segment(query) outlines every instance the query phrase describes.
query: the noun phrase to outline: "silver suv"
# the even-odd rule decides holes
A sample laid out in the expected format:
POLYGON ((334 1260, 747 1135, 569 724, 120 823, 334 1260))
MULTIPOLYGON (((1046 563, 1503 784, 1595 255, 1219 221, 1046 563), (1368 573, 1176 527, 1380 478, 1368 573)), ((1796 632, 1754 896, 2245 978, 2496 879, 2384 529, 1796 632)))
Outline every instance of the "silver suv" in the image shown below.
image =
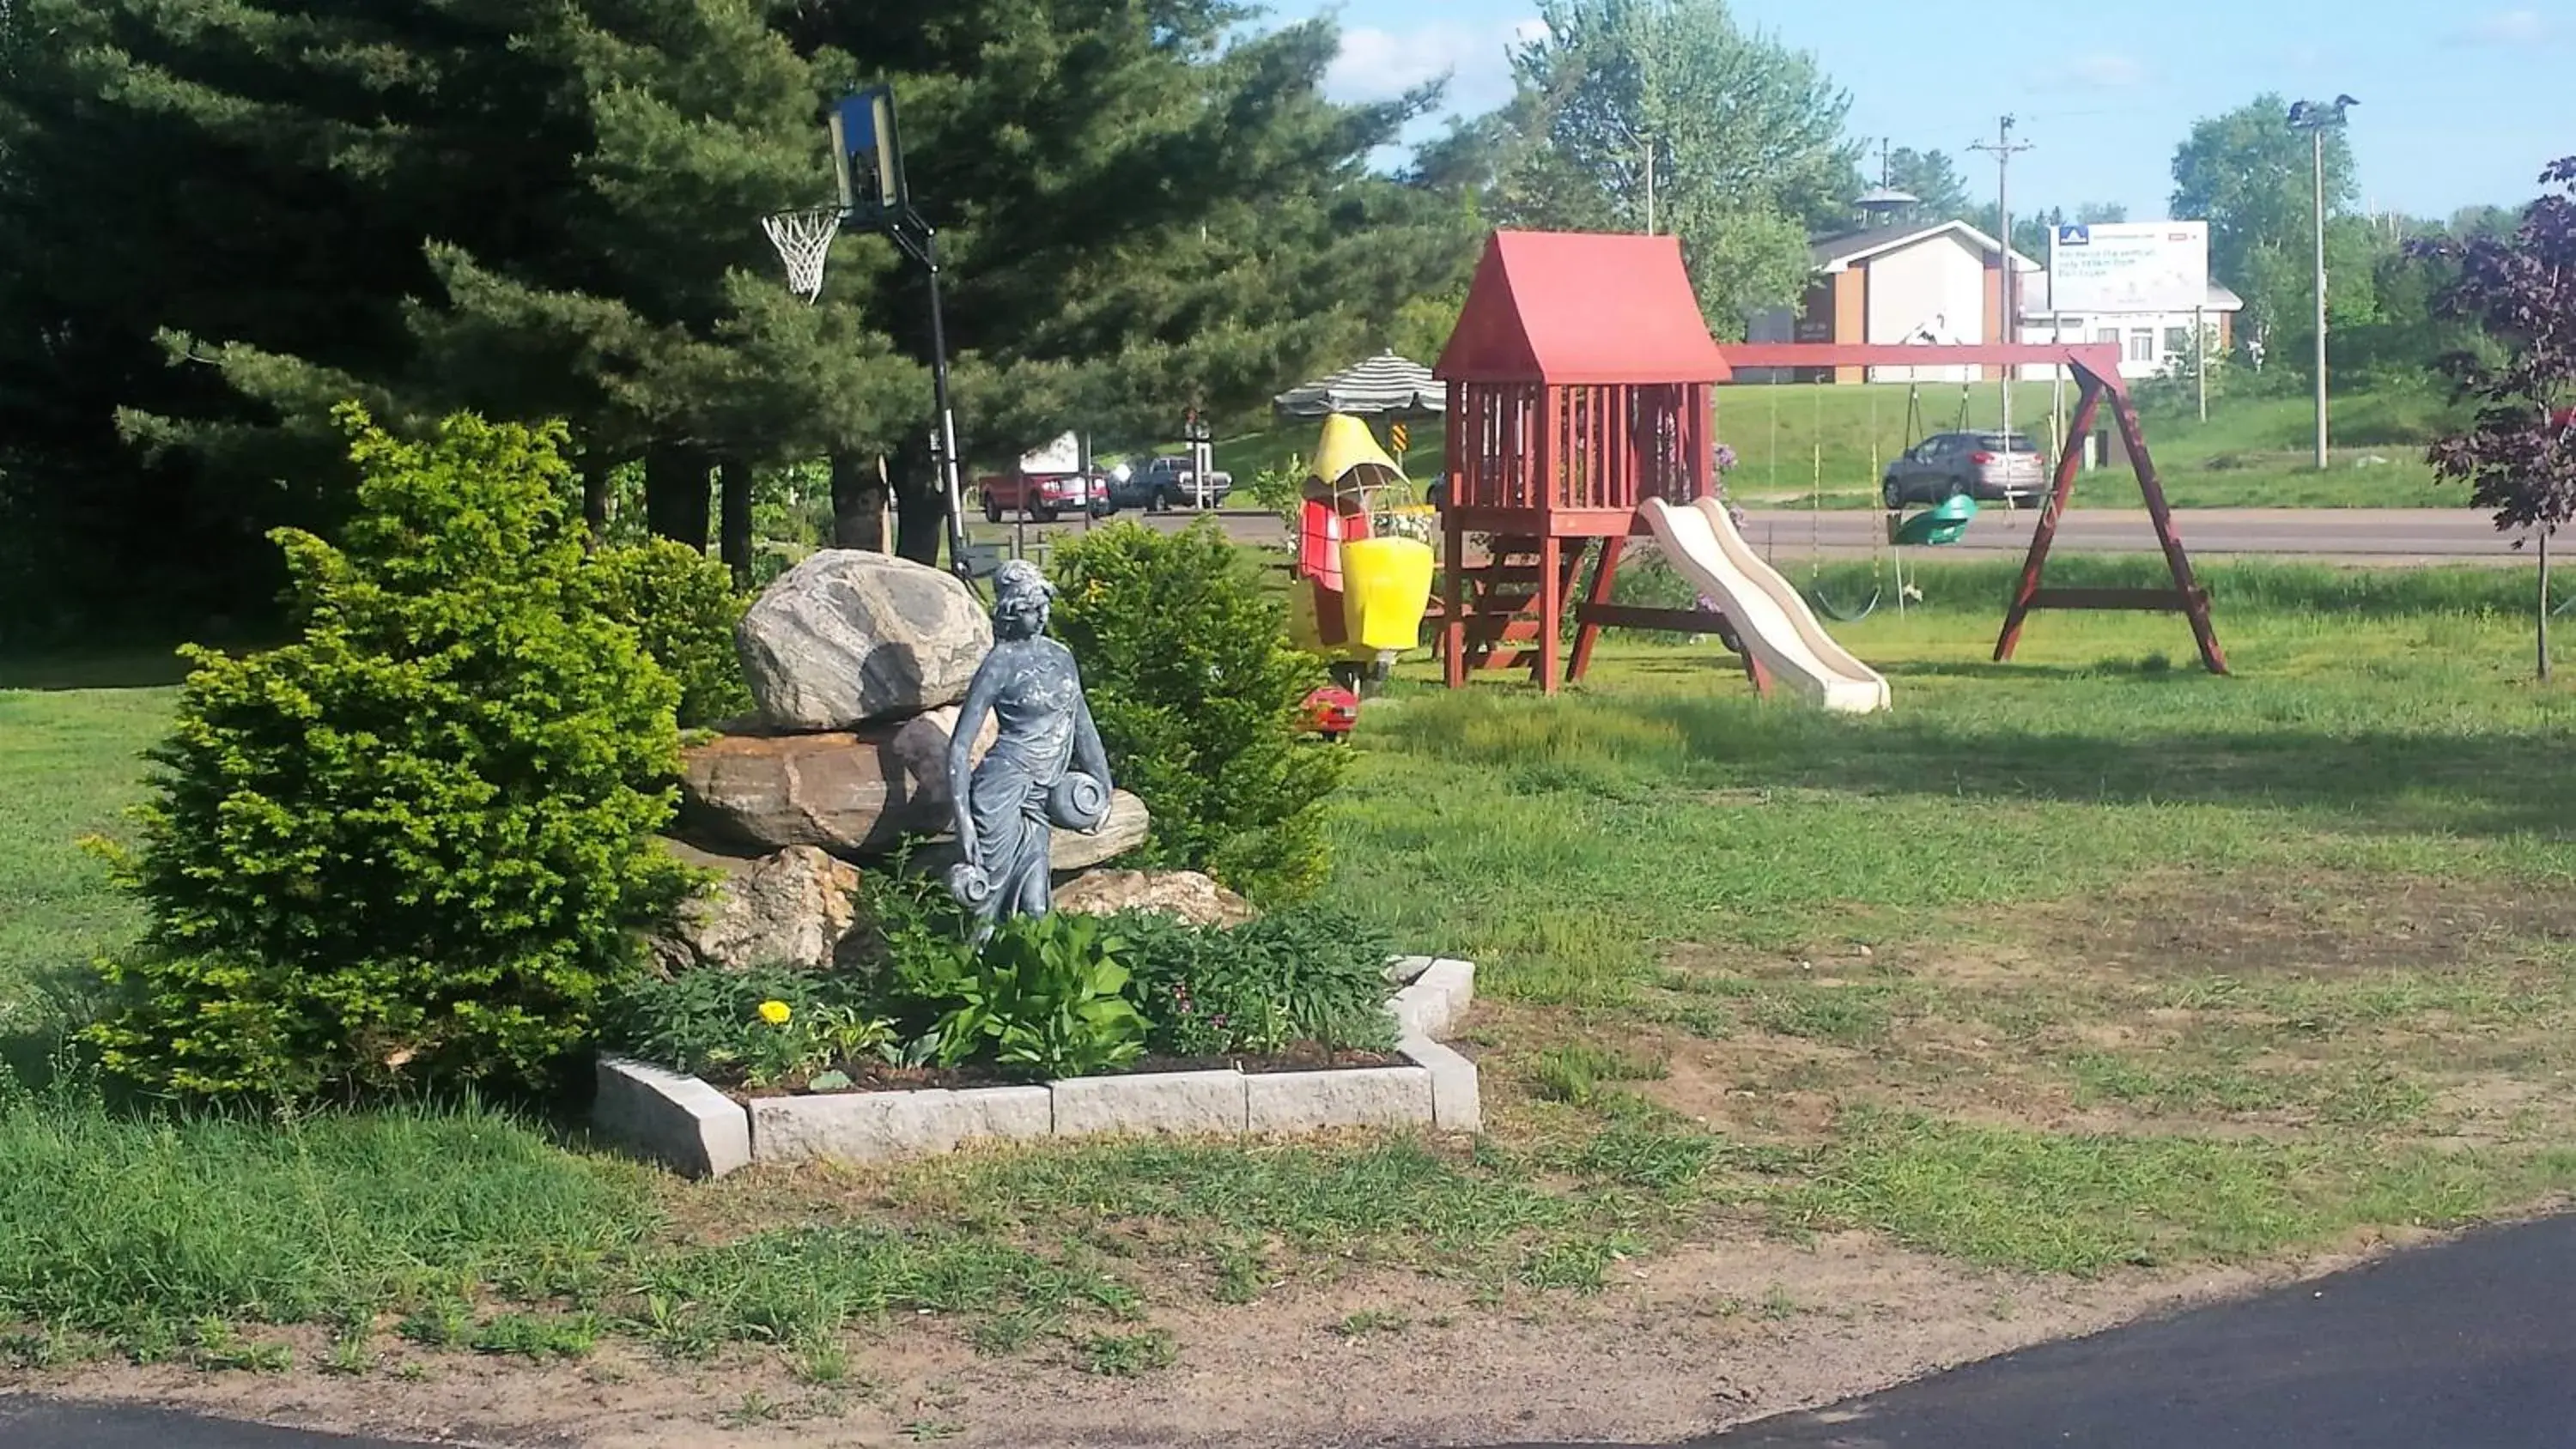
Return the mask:
POLYGON ((1882 488, 1884 505, 1893 511, 1913 502, 1938 503, 1955 496, 2033 506, 2046 494, 2050 483, 2048 461, 2026 434, 1989 432, 1946 432, 1926 438, 1885 467, 1882 488))

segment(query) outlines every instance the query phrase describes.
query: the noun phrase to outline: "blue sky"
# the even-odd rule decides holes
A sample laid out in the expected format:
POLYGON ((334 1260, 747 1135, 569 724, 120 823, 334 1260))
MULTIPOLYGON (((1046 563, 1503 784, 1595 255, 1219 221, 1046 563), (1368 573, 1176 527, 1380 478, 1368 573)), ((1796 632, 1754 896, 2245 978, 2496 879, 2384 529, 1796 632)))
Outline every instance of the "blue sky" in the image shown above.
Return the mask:
MULTIPOLYGON (((2098 0, 2094 5, 2005 6, 1970 0, 1734 0, 1738 20, 1812 52, 1853 98, 1853 133, 1953 154, 1978 195, 1991 195, 1994 165, 1964 148, 1993 135, 1999 114, 2016 113, 2019 139, 2036 145, 2013 163, 2014 207, 2119 201, 2138 219, 2161 218, 2169 198, 2171 155, 2195 119, 2233 108, 2270 89, 2290 97, 2353 94, 2352 133, 2365 198, 2374 208, 2441 217, 2466 204, 2527 202, 2547 161, 2576 151, 2576 0, 2098 0), (2010 17, 2009 39, 1996 38, 1996 17, 2010 17)), ((1279 19, 1333 13, 1345 42, 1327 86, 1343 99, 1373 98, 1448 72, 1453 107, 1486 110, 1510 94, 1505 47, 1537 22, 1533 0, 1274 0, 1279 19)))

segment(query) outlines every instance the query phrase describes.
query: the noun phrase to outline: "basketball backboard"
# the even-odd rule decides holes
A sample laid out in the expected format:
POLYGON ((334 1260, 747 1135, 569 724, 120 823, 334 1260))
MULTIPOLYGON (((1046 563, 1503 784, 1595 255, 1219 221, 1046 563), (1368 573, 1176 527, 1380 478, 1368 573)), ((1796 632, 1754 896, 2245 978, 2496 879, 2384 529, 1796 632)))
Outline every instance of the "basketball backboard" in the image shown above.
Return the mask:
POLYGON ((908 194, 903 175, 891 87, 877 84, 845 97, 834 106, 829 116, 840 201, 850 221, 867 228, 901 216, 908 210, 908 194))

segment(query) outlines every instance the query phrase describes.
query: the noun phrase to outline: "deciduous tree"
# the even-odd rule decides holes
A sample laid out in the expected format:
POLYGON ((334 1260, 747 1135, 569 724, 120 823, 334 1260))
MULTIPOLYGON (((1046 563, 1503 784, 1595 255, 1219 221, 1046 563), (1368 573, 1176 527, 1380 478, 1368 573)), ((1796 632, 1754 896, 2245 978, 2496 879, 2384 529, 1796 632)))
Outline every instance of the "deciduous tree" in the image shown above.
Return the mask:
POLYGON ((1651 154, 1658 230, 1680 236, 1708 323, 1722 336, 1740 336, 1750 313, 1794 300, 1807 282, 1809 232, 1842 226, 1861 187, 1857 149, 1843 134, 1848 101, 1811 56, 1742 26, 1722 0, 1542 0, 1546 33, 1516 49, 1514 63, 1522 122, 1545 142, 1522 153, 1502 189, 1506 219, 1533 225, 1573 229, 1643 230, 1647 175, 1651 154))
POLYGON ((2576 156, 2553 163, 2540 177, 2550 192, 2531 204, 2510 236, 2487 233, 2415 243, 2415 253, 2456 265, 2459 274, 2434 303, 2439 316, 2474 323, 2498 348, 2495 356, 2459 351, 2442 359, 2442 369, 2477 410, 2469 429, 2434 443, 2428 454, 2439 478, 2471 485, 2473 505, 2491 510, 2499 530, 2530 530, 2539 541, 2538 674, 2549 676, 2548 542, 2576 514, 2576 372, 2576 156))

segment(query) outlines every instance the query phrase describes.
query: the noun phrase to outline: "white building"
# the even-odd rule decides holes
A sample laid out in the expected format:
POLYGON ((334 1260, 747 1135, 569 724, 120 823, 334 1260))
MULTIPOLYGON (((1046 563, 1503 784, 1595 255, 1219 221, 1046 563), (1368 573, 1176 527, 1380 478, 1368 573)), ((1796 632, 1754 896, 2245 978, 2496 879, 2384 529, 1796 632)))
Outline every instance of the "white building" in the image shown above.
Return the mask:
MULTIPOLYGON (((2041 299, 2040 307, 2022 307, 2022 341, 2034 343, 2096 343, 2116 345, 2122 349, 2121 377, 2131 380, 2152 378, 2176 362, 2187 364, 2192 355, 2192 335, 2195 324, 2209 330, 2209 356, 2215 360, 2227 356, 2234 337, 2234 317, 2245 307, 2242 298, 2214 280, 2208 285, 2208 301, 2202 312, 2059 312, 2047 304, 2048 288, 2044 272, 2029 295, 2041 299)), ((2049 366, 2027 366, 2018 371, 2023 379, 2050 380, 2065 369, 2049 366)))

